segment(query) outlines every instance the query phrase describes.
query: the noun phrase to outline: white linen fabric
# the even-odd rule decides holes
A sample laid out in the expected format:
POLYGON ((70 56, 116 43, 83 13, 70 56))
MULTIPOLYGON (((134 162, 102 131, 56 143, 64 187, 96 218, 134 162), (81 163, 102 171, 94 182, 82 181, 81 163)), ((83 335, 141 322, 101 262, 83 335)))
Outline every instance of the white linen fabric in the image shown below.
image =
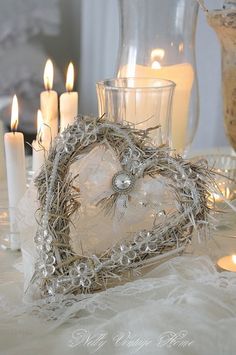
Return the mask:
POLYGON ((46 353, 54 355, 67 354, 102 354, 106 355, 115 354, 151 354, 170 355, 174 354, 199 355, 231 355, 235 354, 236 340, 233 331, 236 327, 236 274, 230 273, 219 273, 209 258, 188 256, 177 257, 162 264, 144 278, 82 299, 71 297, 52 304, 42 304, 40 310, 40 304, 22 304, 22 275, 6 265, 9 257, 6 252, 0 257, 3 261, 1 277, 0 296, 0 303, 1 311, 0 322, 1 354, 8 355, 34 355, 46 353))

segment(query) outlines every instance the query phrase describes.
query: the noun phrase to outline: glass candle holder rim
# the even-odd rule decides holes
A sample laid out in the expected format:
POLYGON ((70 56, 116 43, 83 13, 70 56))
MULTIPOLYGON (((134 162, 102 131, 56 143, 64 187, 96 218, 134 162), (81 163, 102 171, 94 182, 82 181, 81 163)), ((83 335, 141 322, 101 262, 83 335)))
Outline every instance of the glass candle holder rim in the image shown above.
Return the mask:
POLYGON ((228 170, 229 169, 228 165, 231 164, 231 167, 229 168, 236 168, 236 156, 228 154, 212 153, 213 154, 208 153, 210 154, 204 154, 196 155, 190 158, 190 159, 195 160, 201 160, 201 159, 205 160, 211 165, 215 168, 218 169, 224 170, 224 169, 228 170), (224 167, 226 165, 226 161, 228 163, 226 168, 224 167), (219 168, 220 164, 224 166, 222 167, 219 168))
POLYGON ((172 88, 173 90, 176 86, 176 83, 170 80, 159 78, 153 78, 147 77, 149 78, 143 77, 120 77, 118 78, 107 79, 97 82, 96 86, 107 86, 105 87, 110 89, 109 90, 119 91, 123 89, 125 91, 133 91, 144 90, 151 91, 152 88, 154 92, 158 89, 168 89, 172 88), (157 82, 164 84, 164 85, 157 86, 153 85, 147 86, 141 86, 130 87, 120 86, 109 84, 121 81, 123 80, 124 82, 124 80, 128 82, 128 80, 137 81, 142 81, 149 82, 147 81, 154 82, 152 81, 157 82))

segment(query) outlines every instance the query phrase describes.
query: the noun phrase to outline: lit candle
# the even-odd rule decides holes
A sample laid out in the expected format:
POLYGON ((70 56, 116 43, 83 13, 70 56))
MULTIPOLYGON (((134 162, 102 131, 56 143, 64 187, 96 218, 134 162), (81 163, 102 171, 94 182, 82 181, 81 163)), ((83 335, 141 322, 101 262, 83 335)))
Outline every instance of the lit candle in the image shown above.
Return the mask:
POLYGON ((62 132, 68 125, 73 124, 74 120, 78 113, 78 94, 77 92, 73 92, 74 80, 74 68, 72 63, 70 63, 68 67, 67 73, 66 84, 66 88, 67 92, 62 94, 60 97, 60 119, 61 117, 60 126, 60 132, 62 132))
POLYGON ((44 83, 46 91, 43 91, 40 96, 40 105, 45 124, 47 128, 45 128, 45 139, 49 142, 57 136, 58 132, 58 96, 56 92, 52 90, 53 84, 53 71, 54 73, 52 61, 48 59, 45 66, 44 75, 44 83))
POLYGON ((192 87, 194 79, 194 72, 191 64, 187 63, 177 64, 169 66, 162 66, 161 62, 165 55, 165 51, 160 48, 152 50, 151 59, 152 64, 149 68, 148 66, 137 65, 129 70, 128 65, 120 69, 119 77, 130 77, 157 78, 170 80, 176 83, 175 93, 173 98, 172 121, 171 135, 172 137, 172 146, 180 153, 182 153, 186 145, 187 129, 189 110, 189 106, 192 87))
POLYGON ((12 250, 16 250, 20 249, 20 242, 18 230, 17 226, 16 209, 18 204, 26 189, 26 178, 25 161, 24 142, 24 138, 22 133, 16 131, 18 123, 18 103, 17 98, 18 97, 14 96, 12 105, 11 124, 11 128, 12 132, 6 133, 4 137, 6 158, 7 179, 8 189, 9 210, 10 222, 10 246, 12 250))
POLYGON ((221 269, 233 272, 236 272, 236 255, 230 255, 232 256, 227 256, 223 257, 218 260, 217 264, 221 269))
POLYGON ((36 138, 37 139, 32 142, 33 154, 33 166, 32 168, 34 172, 36 172, 40 169, 43 164, 46 157, 47 152, 49 148, 44 138, 44 124, 42 114, 40 110, 38 110, 37 115, 37 134, 36 138))

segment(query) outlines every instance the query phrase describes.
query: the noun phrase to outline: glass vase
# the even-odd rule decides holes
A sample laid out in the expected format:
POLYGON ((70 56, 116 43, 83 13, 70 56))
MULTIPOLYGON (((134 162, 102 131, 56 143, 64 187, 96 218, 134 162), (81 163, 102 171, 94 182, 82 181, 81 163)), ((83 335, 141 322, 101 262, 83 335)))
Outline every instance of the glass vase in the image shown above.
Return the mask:
POLYGON ((151 138, 151 143, 157 146, 163 145, 170 146, 170 131, 171 117, 172 99, 175 85, 172 81, 155 78, 118 78, 116 79, 110 79, 97 83, 98 110, 100 118, 105 113, 109 120, 116 122, 128 122, 134 126, 134 128, 145 130, 149 129, 149 135, 151 138))
POLYGON ((214 29, 221 43, 222 63, 222 86, 224 106, 224 123, 226 134, 232 147, 236 150, 236 0, 225 1, 223 9, 210 11, 207 12, 207 17, 209 25, 214 29))
POLYGON ((176 83, 176 87, 173 102, 172 127, 172 146, 176 149, 178 153, 183 153, 193 140, 197 127, 199 111, 199 106, 197 78, 195 66, 195 34, 196 24, 199 6, 196 0, 119 0, 120 16, 120 47, 118 57, 118 63, 117 76, 121 78, 124 77, 132 77, 161 78, 170 80, 176 83))

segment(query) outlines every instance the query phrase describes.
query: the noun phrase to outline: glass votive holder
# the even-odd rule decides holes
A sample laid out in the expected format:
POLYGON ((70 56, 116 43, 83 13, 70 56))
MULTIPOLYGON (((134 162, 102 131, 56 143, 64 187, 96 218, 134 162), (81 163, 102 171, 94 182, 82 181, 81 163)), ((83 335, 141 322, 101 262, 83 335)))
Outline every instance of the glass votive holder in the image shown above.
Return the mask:
POLYGON ((232 201, 236 199, 236 156, 233 156, 225 154, 208 154, 204 155, 198 155, 190 159, 194 161, 202 160, 206 160, 210 169, 215 173, 215 179, 217 187, 216 191, 211 195, 210 199, 217 204, 224 203, 226 199, 228 201, 232 201))
POLYGON ((96 84, 97 90, 99 116, 106 115, 109 120, 116 122, 127 122, 133 125, 135 128, 145 130, 150 129, 149 132, 152 143, 156 145, 170 145, 171 141, 170 133, 171 127, 171 120, 172 100, 175 86, 174 82, 168 80, 153 78, 116 78, 99 82, 96 84))

